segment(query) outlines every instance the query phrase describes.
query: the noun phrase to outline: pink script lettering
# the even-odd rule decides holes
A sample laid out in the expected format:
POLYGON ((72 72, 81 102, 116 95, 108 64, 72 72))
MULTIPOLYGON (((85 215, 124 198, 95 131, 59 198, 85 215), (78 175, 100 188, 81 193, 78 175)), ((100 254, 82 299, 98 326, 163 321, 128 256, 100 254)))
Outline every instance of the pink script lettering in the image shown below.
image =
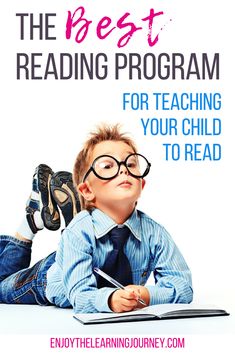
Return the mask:
MULTIPOLYGON (((128 44, 130 40, 133 36, 135 32, 143 30, 143 27, 139 27, 133 22, 129 20, 131 14, 127 12, 116 21, 116 25, 113 25, 113 22, 111 18, 107 16, 101 18, 96 25, 96 35, 98 39, 103 40, 107 38, 115 29, 126 30, 125 34, 120 37, 117 43, 118 48, 124 47, 128 44)), ((72 36, 73 29, 77 28, 76 29, 75 36, 75 42, 79 44, 83 42, 86 38, 90 29, 92 23, 95 23, 91 20, 85 17, 85 9, 83 6, 79 6, 74 12, 68 11, 66 26, 66 31, 65 33, 66 39, 70 40, 72 36)), ((155 12, 155 10, 151 8, 149 12, 149 15, 141 19, 142 22, 146 22, 148 27, 147 40, 149 46, 151 47, 155 45, 158 41, 159 33, 153 38, 153 28, 156 18, 164 14, 164 11, 155 12)))

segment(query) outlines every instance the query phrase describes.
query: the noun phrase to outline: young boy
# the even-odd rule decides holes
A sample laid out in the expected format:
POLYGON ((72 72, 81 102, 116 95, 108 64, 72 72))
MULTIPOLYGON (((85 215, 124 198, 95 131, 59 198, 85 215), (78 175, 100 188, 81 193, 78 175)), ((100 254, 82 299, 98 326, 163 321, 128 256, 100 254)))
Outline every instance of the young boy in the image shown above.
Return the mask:
POLYGON ((137 201, 145 184, 145 177, 150 169, 150 164, 144 156, 138 154, 134 142, 116 126, 101 126, 90 137, 77 157, 74 168, 73 180, 79 194, 82 211, 75 215, 70 223, 71 218, 80 208, 71 184, 71 178, 54 175, 50 168, 44 165, 39 166, 34 176, 33 189, 26 211, 27 215, 15 237, 0 236, 0 302, 48 305, 52 304, 62 307, 72 306, 75 312, 91 313, 96 312, 119 312, 130 311, 138 307, 142 307, 138 300, 140 297, 148 305, 164 303, 188 303, 192 301, 191 275, 187 264, 170 236, 164 228, 142 212, 136 209, 137 201), (32 239, 36 232, 45 226, 49 229, 58 229, 60 223, 57 204, 61 210, 67 226, 63 232, 60 243, 56 252, 29 268, 32 239), (94 268, 99 268, 126 286, 128 290, 115 288, 94 272, 94 268), (155 276, 155 285, 145 285, 151 273, 155 276))

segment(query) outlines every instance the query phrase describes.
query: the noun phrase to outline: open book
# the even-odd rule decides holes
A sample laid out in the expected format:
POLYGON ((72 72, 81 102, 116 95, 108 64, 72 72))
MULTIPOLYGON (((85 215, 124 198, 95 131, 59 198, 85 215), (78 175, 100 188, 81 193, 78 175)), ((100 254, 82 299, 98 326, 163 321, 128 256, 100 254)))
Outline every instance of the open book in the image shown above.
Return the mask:
POLYGON ((225 310, 219 309, 212 306, 199 305, 195 304, 161 304, 147 307, 142 309, 129 312, 121 313, 106 313, 78 314, 74 314, 74 317, 83 324, 92 324, 111 323, 120 322, 135 321, 150 320, 173 319, 185 318, 202 317, 219 316, 223 316, 230 315, 225 310))

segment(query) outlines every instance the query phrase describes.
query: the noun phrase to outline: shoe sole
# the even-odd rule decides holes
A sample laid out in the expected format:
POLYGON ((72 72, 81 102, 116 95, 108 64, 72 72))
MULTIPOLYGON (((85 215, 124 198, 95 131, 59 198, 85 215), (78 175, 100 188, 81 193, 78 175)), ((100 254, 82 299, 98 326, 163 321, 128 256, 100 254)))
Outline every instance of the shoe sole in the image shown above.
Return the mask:
POLYGON ((41 194, 41 198, 43 206, 41 212, 42 219, 44 224, 47 229, 52 230, 54 231, 59 229, 60 227, 60 217, 58 209, 56 204, 51 196, 50 189, 50 183, 53 173, 52 169, 48 166, 44 164, 40 164, 37 168, 36 171, 38 178, 38 187, 41 194))
POLYGON ((54 174, 51 179, 50 186, 51 193, 54 199, 61 210, 64 217, 66 227, 73 218, 80 210, 80 204, 73 185, 72 174, 65 171, 61 171, 54 174))

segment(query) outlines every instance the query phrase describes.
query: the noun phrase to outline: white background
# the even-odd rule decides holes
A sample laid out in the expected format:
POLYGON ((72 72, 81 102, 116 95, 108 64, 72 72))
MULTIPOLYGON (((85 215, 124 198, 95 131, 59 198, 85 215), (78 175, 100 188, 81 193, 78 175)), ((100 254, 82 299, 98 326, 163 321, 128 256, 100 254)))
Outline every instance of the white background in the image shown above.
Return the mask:
MULTIPOLYGON (((234 126, 233 105, 233 83, 234 75, 233 60, 232 11, 228 2, 214 1, 136 1, 138 0, 111 2, 103 0, 93 1, 39 1, 35 2, 23 0, 19 2, 15 1, 1 2, 0 9, 1 52, 0 59, 1 97, 1 127, 0 148, 1 158, 0 181, 1 201, 0 205, 1 223, 0 233, 13 234, 24 215, 25 202, 30 192, 33 171, 38 164, 45 163, 51 166, 54 171, 63 170, 72 170, 75 157, 88 133, 98 123, 104 121, 113 123, 120 122, 129 133, 136 139, 139 149, 151 162, 152 166, 143 195, 139 203, 140 208, 166 227, 184 255, 192 271, 195 299, 216 304, 230 311, 234 310, 233 298, 235 294, 234 273, 234 179, 233 164, 234 160, 233 131, 234 126), (46 81, 16 80, 16 52, 42 52, 46 56, 48 52, 61 53, 70 53, 77 52, 92 53, 105 52, 110 59, 115 52, 160 53, 181 53, 185 55, 196 52, 199 57, 203 51, 211 55, 220 52, 220 80, 161 80, 157 78, 153 80, 129 80, 125 77, 117 81, 111 78, 101 81, 96 79, 57 81, 50 79, 46 81), (222 109, 218 112, 191 111, 187 112, 167 112, 155 111, 153 107, 146 111, 122 110, 122 96, 124 92, 145 92, 150 95, 154 92, 220 92, 222 96, 222 109), (216 117, 222 120, 222 135, 217 138, 195 136, 190 138, 176 137, 144 136, 140 118, 162 118, 175 117, 181 119, 184 114, 194 117, 216 117), (213 142, 222 144, 222 161, 206 162, 165 161, 162 143, 208 143, 213 142), (35 13, 44 12, 58 13, 55 21, 56 29, 52 32, 57 36, 57 41, 33 40, 20 40, 19 19, 14 16, 16 12, 35 13), (126 12, 131 12, 131 18, 144 28, 135 35, 124 49, 117 49, 116 42, 124 32, 117 29, 105 40, 99 41, 95 35, 95 24, 105 15, 111 17, 114 23, 126 12), (83 44, 77 45, 73 39, 67 41, 64 36, 67 10, 73 11, 80 5, 85 6, 87 17, 93 20, 87 38, 83 44), (147 46, 147 26, 140 19, 147 16, 151 7, 165 12, 162 25, 166 24, 160 34, 158 43, 152 49, 147 46)), ((53 233, 45 230, 35 237, 32 262, 34 262, 55 249, 60 237, 60 231, 53 233)), ((159 29, 156 21, 152 33, 157 33, 159 29)))

